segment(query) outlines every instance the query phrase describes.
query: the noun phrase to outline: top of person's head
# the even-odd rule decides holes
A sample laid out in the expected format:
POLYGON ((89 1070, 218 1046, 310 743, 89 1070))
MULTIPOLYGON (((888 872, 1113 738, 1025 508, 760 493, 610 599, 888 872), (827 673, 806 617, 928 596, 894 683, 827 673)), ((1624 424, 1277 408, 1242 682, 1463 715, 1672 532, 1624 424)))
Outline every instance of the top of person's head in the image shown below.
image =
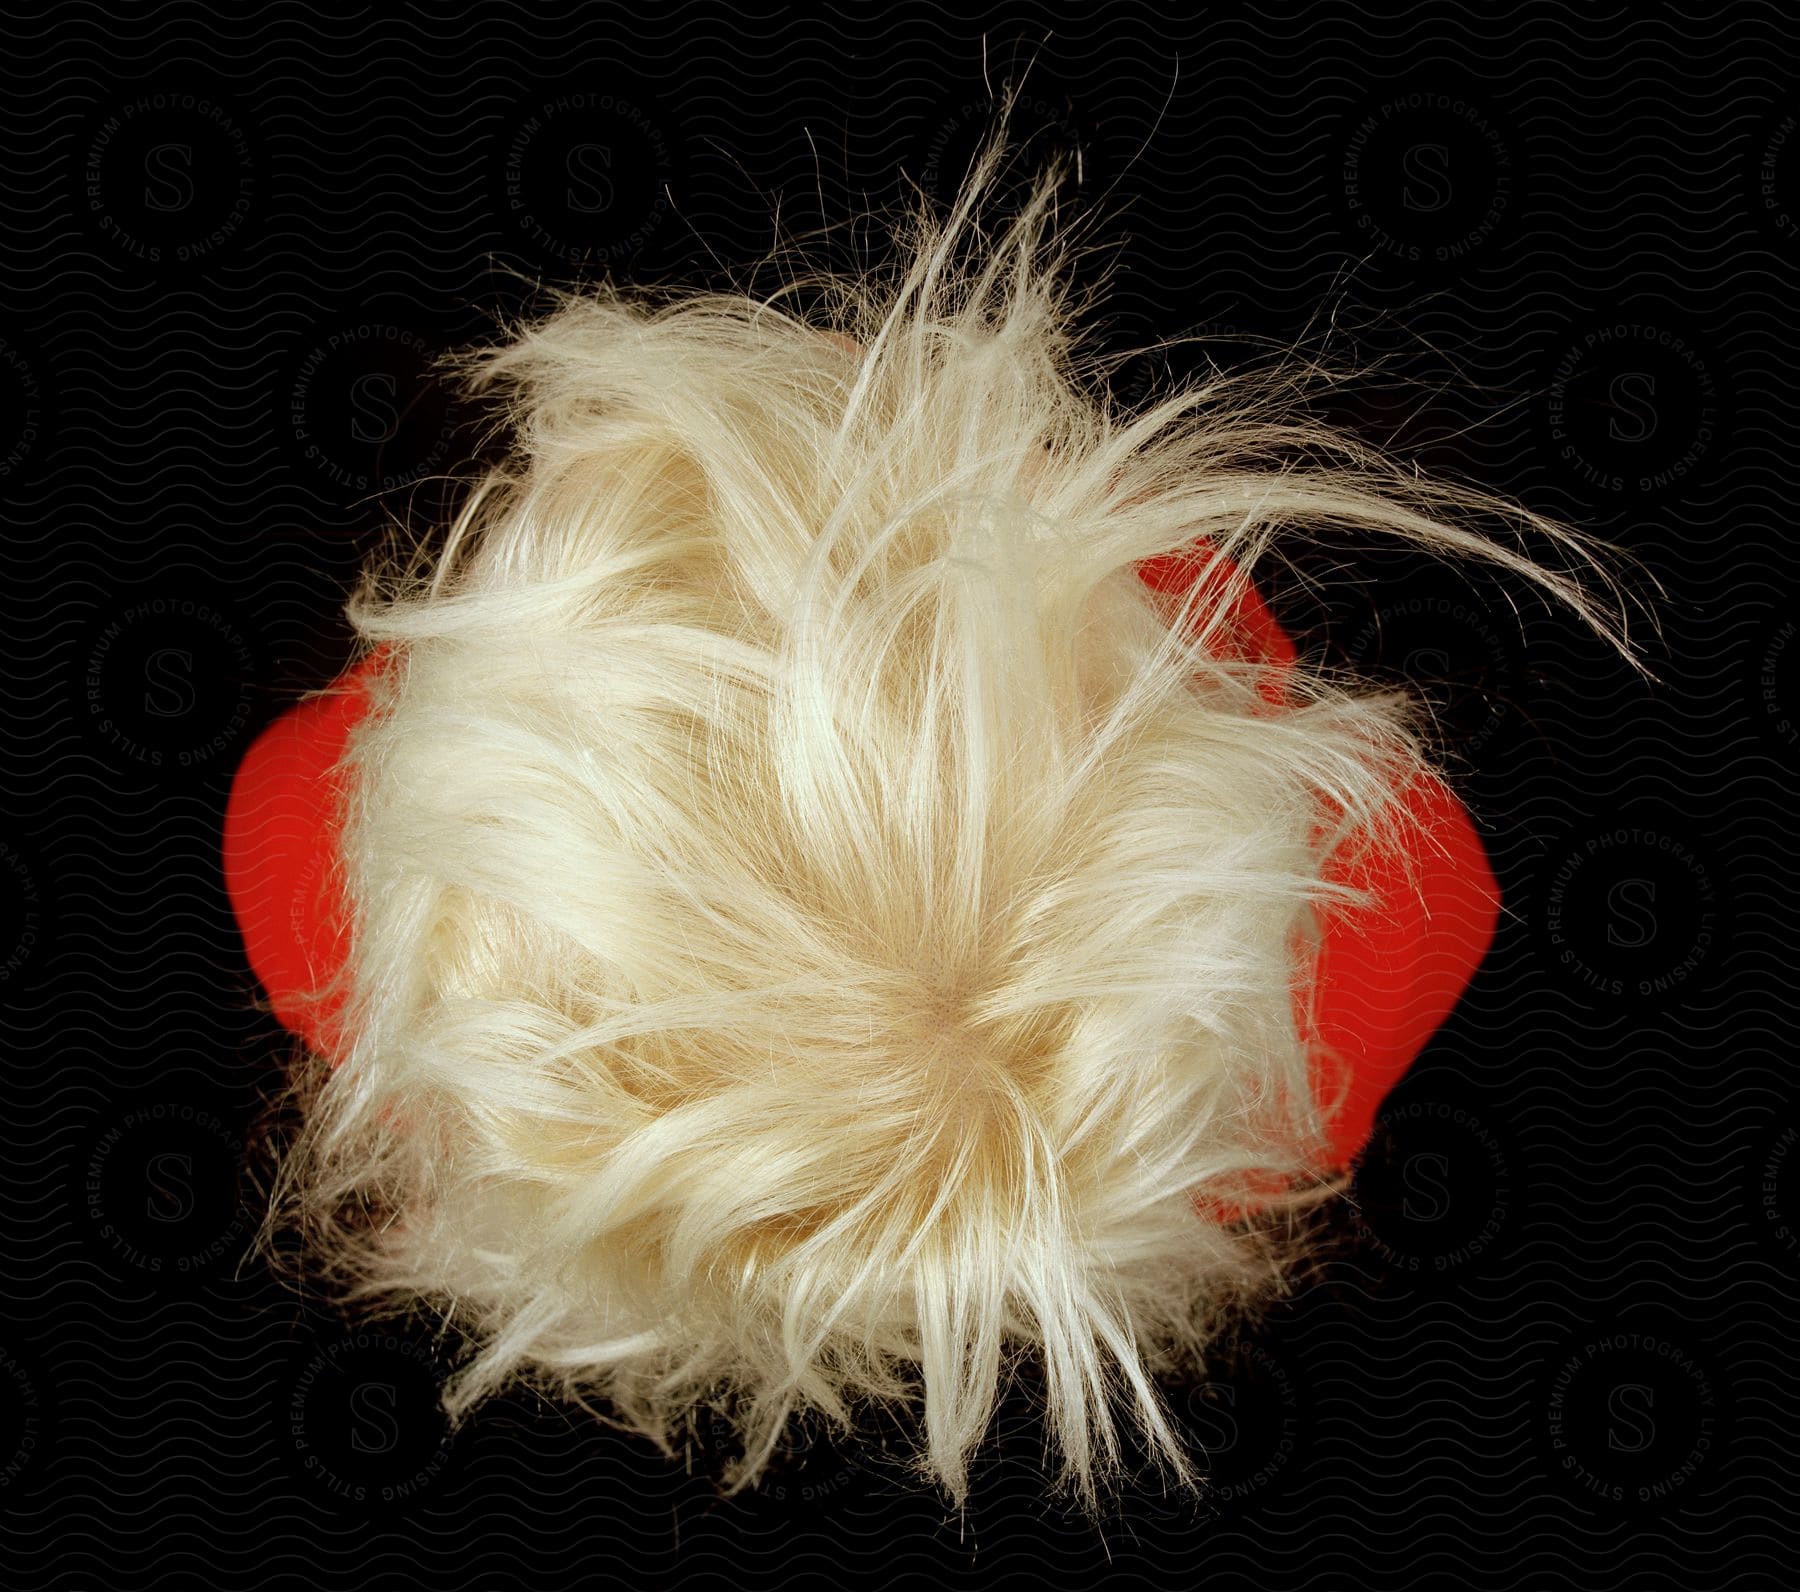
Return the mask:
MULTIPOLYGON (((761 295, 584 288, 460 361, 473 389, 497 397, 515 446, 441 535, 403 544, 370 569, 350 615, 381 663, 345 763, 346 1054, 304 1073, 307 1125, 284 1185, 326 1259, 373 1292, 435 1300, 475 1341, 452 1398, 460 1411, 522 1374, 604 1394, 628 1422, 662 1440, 697 1403, 728 1395, 746 1446, 733 1480, 754 1480, 794 1408, 848 1418, 863 1399, 922 1399, 920 1470, 959 1498, 1015 1349, 1037 1353, 1064 1482, 1088 1501, 1119 1465, 1121 1416, 1183 1477, 1192 1475, 1150 1376, 1202 1350, 1231 1308, 1265 1289, 1289 1222, 1208 1220, 1196 1191, 1295 1185, 1274 1216, 1312 1200, 1322 1123, 1293 1009, 1330 852, 1393 819, 1393 791, 1427 761, 1410 704, 1301 659, 1282 665, 1282 712, 1269 711, 1265 663, 1231 643, 1233 604, 1284 537, 1370 532, 1509 565, 1617 634, 1598 600, 1481 528, 1507 519, 1472 489, 1429 481, 1304 414, 1293 367, 1217 377, 1126 412, 1108 401, 1081 344, 1054 169, 996 221, 997 143, 947 213, 914 212, 887 267, 761 295), (1145 559, 1192 556, 1209 574, 1171 598, 1134 577, 1145 559)), ((1579 550, 1571 534, 1514 508, 1509 524, 1579 550)))

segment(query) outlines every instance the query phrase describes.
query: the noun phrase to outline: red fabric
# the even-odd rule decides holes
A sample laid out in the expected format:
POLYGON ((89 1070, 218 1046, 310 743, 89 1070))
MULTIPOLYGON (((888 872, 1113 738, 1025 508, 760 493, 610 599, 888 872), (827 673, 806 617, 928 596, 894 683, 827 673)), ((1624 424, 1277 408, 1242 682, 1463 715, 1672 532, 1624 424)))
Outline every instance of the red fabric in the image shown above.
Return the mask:
POLYGON ((341 679, 327 693, 295 705, 274 722, 252 744, 236 774, 228 800, 223 839, 225 881, 250 962, 280 1021, 325 1055, 337 1052, 339 1000, 307 1000, 341 965, 348 950, 336 845, 336 798, 342 789, 331 773, 368 701, 361 686, 377 660, 373 657, 341 679))
MULTIPOLYGON (((1228 656, 1269 662, 1277 666, 1274 676, 1265 685, 1263 694, 1275 704, 1281 702, 1280 679, 1297 658, 1294 643, 1252 586, 1245 585, 1235 610, 1230 614, 1220 650, 1228 656)), ((1191 553, 1171 554, 1144 561, 1137 567, 1141 579, 1153 589, 1181 599, 1203 571, 1207 576, 1206 587, 1220 588, 1233 572, 1231 562, 1198 546, 1191 553)), ((1203 600, 1195 605, 1194 613, 1204 613, 1208 606, 1203 600)))
MULTIPOLYGON (((1365 849, 1353 856, 1341 851, 1325 866, 1327 879, 1374 892, 1367 904, 1322 913, 1313 1050, 1321 1101, 1343 1100, 1330 1124, 1331 1166, 1352 1166, 1370 1139, 1380 1104, 1452 1011, 1488 952, 1498 920, 1500 892, 1478 834, 1464 806, 1441 781, 1426 776, 1402 793, 1403 805, 1421 825, 1417 855, 1365 849)), ((1257 593, 1247 588, 1231 620, 1235 655, 1275 664, 1263 684, 1263 695, 1277 706, 1283 699, 1282 680, 1297 656, 1293 642, 1257 593)), ((1139 570, 1151 588, 1180 598, 1202 573, 1222 581, 1230 565, 1201 547, 1192 554, 1148 560, 1139 570)), ((1304 1033, 1307 1015, 1296 1011, 1304 1033)))
MULTIPOLYGON (((1474 825, 1454 795, 1436 779, 1425 779, 1404 796, 1425 826, 1428 843, 1417 857, 1376 853, 1330 863, 1328 876, 1376 889, 1371 905, 1327 914, 1322 926, 1316 1034, 1320 1088, 1331 1093, 1346 1079, 1349 1091, 1331 1126, 1335 1165, 1351 1165, 1369 1139, 1380 1103, 1450 1013, 1487 953, 1498 918, 1499 891, 1474 825)), ((302 997, 340 966, 346 947, 335 847, 336 785, 329 774, 367 700, 361 684, 377 659, 371 658, 326 694, 293 707, 255 741, 238 772, 229 798, 224 837, 225 878, 253 970, 269 992, 276 1017, 326 1055, 337 1049, 335 1002, 308 1004, 302 997)), ((1295 659, 1294 644, 1255 591, 1247 590, 1234 615, 1228 645, 1244 657, 1276 664, 1263 689, 1273 708, 1280 705, 1282 673, 1295 659)), ((1223 572, 1225 564, 1169 556, 1144 563, 1139 572, 1151 588, 1180 596, 1204 568, 1223 572)))

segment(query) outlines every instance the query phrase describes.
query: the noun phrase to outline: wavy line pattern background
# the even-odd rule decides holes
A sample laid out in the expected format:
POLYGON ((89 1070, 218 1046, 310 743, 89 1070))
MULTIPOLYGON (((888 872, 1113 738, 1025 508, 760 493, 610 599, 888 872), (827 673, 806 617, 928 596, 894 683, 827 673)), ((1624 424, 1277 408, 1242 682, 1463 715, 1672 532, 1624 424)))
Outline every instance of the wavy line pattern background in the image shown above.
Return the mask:
MULTIPOLYGON (((0 791, 0 985, 8 1106, 0 1116, 0 1550, 10 1587, 151 1578, 205 1585, 416 1579, 447 1588, 576 1577, 935 1579, 1410 1585, 1486 1570, 1504 1585, 1772 1583, 1792 1557, 1800 1188, 1790 921, 1800 724, 1791 507, 1800 262, 1800 32, 1778 5, 1400 10, 1263 4, 1226 18, 1177 8, 839 10, 812 21, 769 7, 566 5, 344 13, 279 3, 245 15, 76 3, 13 9, 0 51, 4 246, 0 253, 0 639, 10 680, 0 791), (1500 944, 1462 1008, 1400 1090, 1324 1259, 1256 1338, 1172 1400, 1216 1476, 1204 1509, 1136 1490, 1100 1534, 1046 1507, 1028 1384, 1010 1400, 962 1527, 871 1452, 800 1440, 760 1494, 719 1500, 702 1450, 684 1466, 570 1412, 514 1398, 449 1435, 434 1408, 445 1350, 424 1329, 357 1331, 239 1261, 255 1212, 243 1148, 282 1061, 221 892, 217 833, 231 770, 258 728, 345 658, 338 604, 386 512, 433 513, 480 439, 428 366, 548 281, 616 274, 749 279, 772 244, 901 196, 901 173, 946 196, 993 113, 992 86, 1024 76, 1018 130, 1082 156, 1077 195, 1110 205, 1110 344, 1204 334, 1221 362, 1306 334, 1377 368, 1337 406, 1346 424, 1618 541, 1664 586, 1648 686, 1541 604, 1365 547, 1317 559, 1275 605, 1328 656, 1428 688, 1507 894, 1500 944)), ((1160 373, 1140 358, 1117 381, 1140 397, 1160 373)))

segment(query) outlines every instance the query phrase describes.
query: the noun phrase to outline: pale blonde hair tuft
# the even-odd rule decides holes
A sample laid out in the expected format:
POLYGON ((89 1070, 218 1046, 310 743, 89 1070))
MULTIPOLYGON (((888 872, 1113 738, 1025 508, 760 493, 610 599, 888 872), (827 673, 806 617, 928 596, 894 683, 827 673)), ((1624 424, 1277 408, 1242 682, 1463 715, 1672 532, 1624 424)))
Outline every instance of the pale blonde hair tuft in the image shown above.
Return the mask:
POLYGON ((472 386, 497 395, 516 446, 439 539, 380 562, 349 608, 359 635, 385 659, 345 762, 344 881, 353 916, 346 1054, 301 1071, 305 1118, 273 1203, 349 1297, 431 1303, 474 1345, 448 1396, 458 1415, 518 1378, 604 1401, 622 1422, 667 1446, 699 1405, 728 1403, 744 1442, 730 1485, 754 1482, 797 1409, 851 1425, 865 1400, 917 1405, 920 1471, 959 1501, 1015 1353, 1038 1356, 1062 1484, 1091 1506, 1137 1441, 1186 1484, 1198 1479, 1156 1377, 1197 1364, 1232 1312, 1279 1285, 1300 1211, 1334 1185, 1318 1175, 1326 1125, 1295 1019, 1332 848, 1399 823, 1392 793, 1429 762, 1413 703, 1299 663, 1283 682, 1291 709, 1269 712, 1261 668, 1226 645, 1231 602, 1281 537, 1373 532, 1511 567, 1620 640, 1617 614, 1493 524, 1586 558, 1593 548, 1545 519, 1413 472, 1306 417, 1296 401, 1313 370, 1223 375, 1121 413, 1082 362, 1053 169, 1002 226, 986 219, 1003 153, 994 145, 947 216, 913 215, 893 270, 806 279, 804 294, 577 292, 464 363, 472 386), (1185 605, 1148 590, 1136 566, 1201 543, 1228 559, 1185 605), (1279 1185, 1253 1222, 1219 1221, 1217 1200, 1279 1185))

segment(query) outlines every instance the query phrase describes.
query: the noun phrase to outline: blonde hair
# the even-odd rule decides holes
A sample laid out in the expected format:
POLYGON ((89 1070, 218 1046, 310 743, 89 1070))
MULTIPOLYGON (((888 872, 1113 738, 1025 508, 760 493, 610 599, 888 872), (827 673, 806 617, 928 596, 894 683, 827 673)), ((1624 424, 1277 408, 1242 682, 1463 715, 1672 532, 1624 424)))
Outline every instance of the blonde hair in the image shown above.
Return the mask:
MULTIPOLYGON (((753 1483, 797 1410, 850 1427, 865 1400, 920 1405, 918 1470, 958 1501, 1015 1355, 1036 1355, 1063 1485, 1090 1506, 1122 1470, 1127 1428, 1184 1484, 1198 1481, 1154 1378, 1196 1364, 1232 1314, 1275 1288, 1304 1231, 1294 1217, 1334 1188, 1295 995, 1305 998, 1327 859, 1340 844, 1396 839, 1395 791, 1430 765, 1414 704, 1298 661, 1270 711, 1263 663, 1231 644, 1231 613, 1278 536, 1369 530, 1510 566, 1622 643, 1618 618, 1572 579, 1478 529, 1500 506, 1469 488, 1427 480, 1299 411, 1307 370, 1217 376, 1122 414, 1076 347, 1069 253, 1053 223, 1057 168, 990 234, 995 144, 947 215, 912 214, 892 269, 806 277, 774 296, 583 289, 462 364, 472 388, 501 396, 514 453, 475 488, 443 539, 381 561, 348 610, 380 666, 347 752, 341 855, 352 926, 345 1052, 300 1069, 304 1122, 273 1202, 347 1298, 432 1304, 473 1346, 446 1394, 456 1416, 517 1379, 607 1401, 618 1420, 667 1447, 698 1405, 726 1407, 744 1445, 726 1483, 753 1483), (1211 572, 1177 599, 1136 576, 1142 560, 1185 551, 1211 572), (1255 1190, 1258 1216, 1219 1218, 1255 1190)), ((1589 543, 1515 508, 1513 525, 1588 557, 1589 543)))

